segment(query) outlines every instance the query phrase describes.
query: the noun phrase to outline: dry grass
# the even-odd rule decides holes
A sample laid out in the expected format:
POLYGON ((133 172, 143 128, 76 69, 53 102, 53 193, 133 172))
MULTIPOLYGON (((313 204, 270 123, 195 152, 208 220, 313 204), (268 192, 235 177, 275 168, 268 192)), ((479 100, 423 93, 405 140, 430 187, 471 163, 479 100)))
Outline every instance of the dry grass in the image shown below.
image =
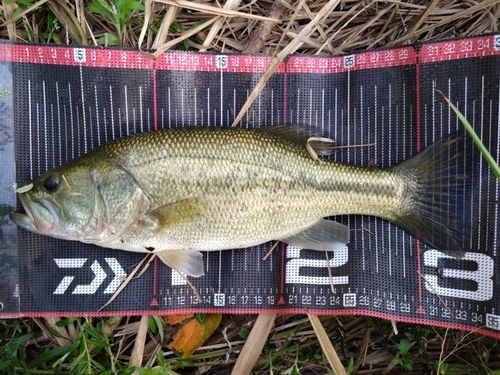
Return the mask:
MULTIPOLYGON (((443 0, 385 1, 352 0, 312 1, 297 0, 257 1, 230 0, 226 1, 144 0, 145 10, 132 12, 123 34, 123 46, 157 51, 155 55, 169 48, 188 48, 203 51, 266 53, 282 58, 291 53, 310 54, 337 54, 383 47, 393 47, 450 37, 469 36, 498 31, 500 0, 472 1, 443 0)), ((409 357, 413 362, 412 370, 404 370, 406 374, 438 373, 449 374, 488 373, 486 369, 500 369, 500 357, 496 340, 462 332, 403 324, 396 324, 400 334, 395 334, 390 322, 359 317, 321 317, 321 323, 345 367, 351 360, 352 374, 394 374, 403 372, 401 366, 391 365, 391 360, 401 355, 395 345, 403 338, 408 338, 412 345, 409 357), (483 365, 485 370, 477 371, 483 365)), ((116 34, 115 25, 103 16, 88 11, 89 1, 41 0, 19 11, 17 4, 1 0, 0 38, 18 42, 23 41, 97 45, 99 39, 107 34, 116 34), (48 15, 53 13, 59 21, 59 28, 48 23, 48 15)), ((318 337, 306 316, 300 315, 288 316, 278 315, 271 335, 257 361, 259 375, 270 373, 269 364, 273 363, 276 373, 282 373, 296 364, 301 374, 323 374, 329 363, 319 352, 318 337)), ((233 366, 244 341, 237 334, 252 327, 256 317, 225 316, 219 329, 203 348, 196 352, 183 369, 172 353, 165 353, 166 360, 180 373, 228 374, 233 366)), ((155 354, 164 349, 156 334, 146 334, 144 320, 124 319, 110 328, 115 346, 112 353, 120 360, 127 360, 132 353, 134 364, 155 365, 155 354)), ((33 322, 44 329, 36 338, 38 348, 47 345, 66 345, 46 327, 56 327, 53 320, 37 320, 33 322)), ((66 337, 77 337, 73 327, 66 337)), ((265 84, 271 72, 260 83, 265 84)))

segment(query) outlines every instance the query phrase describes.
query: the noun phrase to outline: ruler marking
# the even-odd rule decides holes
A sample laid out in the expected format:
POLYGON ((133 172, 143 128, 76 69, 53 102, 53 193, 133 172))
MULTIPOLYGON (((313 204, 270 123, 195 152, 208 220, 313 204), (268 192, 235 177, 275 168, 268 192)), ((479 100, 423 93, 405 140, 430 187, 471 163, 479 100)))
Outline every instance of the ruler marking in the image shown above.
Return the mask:
POLYGON ((99 146, 101 144, 100 131, 99 111, 99 107, 97 93, 97 87, 94 83, 94 92, 96 115, 96 122, 97 138, 97 142, 99 146))
POLYGON ((48 163, 48 145, 47 141, 48 137, 48 131, 47 126, 48 128, 47 119, 47 107, 46 88, 45 81, 42 81, 43 104, 43 117, 44 135, 45 151, 46 155, 45 160, 45 171, 49 170, 48 163))
POLYGON ((296 115, 297 121, 300 117, 300 89, 298 89, 297 92, 297 98, 296 111, 296 115))
POLYGON ((167 91, 167 99, 168 117, 168 127, 170 128, 172 127, 171 120, 171 95, 170 86, 168 86, 167 91))
MULTIPOLYGON (((271 89, 271 101, 270 106, 271 104, 270 112, 270 114, 271 124, 269 125, 273 126, 274 124, 274 89, 271 89)), ((268 116, 266 116, 266 122, 268 116)))
MULTIPOLYGON (((309 96, 309 119, 308 123, 310 127, 312 125, 313 109, 313 91, 314 90, 310 89, 309 96)), ((304 117, 305 115, 306 111, 304 111, 304 117)))
POLYGON ((136 109, 135 105, 132 109, 133 126, 133 132, 136 133, 137 133, 137 116, 136 109))
POLYGON ((114 139, 116 138, 115 134, 114 115, 113 95, 113 93, 112 86, 110 85, 109 84, 110 102, 110 113, 111 125, 112 135, 112 139, 114 139))
POLYGON ((129 118, 129 114, 128 95, 128 88, 126 84, 124 87, 124 91, 125 109, 125 117, 126 127, 126 131, 127 137, 129 134, 130 125, 129 118))
POLYGON ((224 84, 223 77, 223 68, 224 70, 223 64, 221 64, 220 73, 220 126, 223 126, 223 115, 224 111, 223 110, 223 92, 224 94, 223 85, 224 84))
POLYGON ((121 120, 122 118, 121 107, 118 107, 118 112, 119 126, 118 124, 119 128, 119 137, 122 137, 123 135, 123 130, 121 120))
MULTIPOLYGON (((417 114, 416 119, 416 151, 420 153, 421 147, 421 107, 420 98, 421 100, 420 91, 420 73, 419 69, 420 65, 418 62, 415 64, 416 70, 416 82, 415 86, 416 88, 416 110, 417 114)), ((422 280, 419 274, 422 270, 421 265, 421 260, 420 241, 415 240, 416 249, 417 265, 417 269, 418 273, 414 275, 417 279, 418 299, 419 306, 416 311, 418 313, 426 313, 422 306, 423 300, 423 289, 422 280)), ((427 102, 424 106, 424 115, 425 123, 427 123, 427 102)))
POLYGON ((210 126, 210 88, 207 88, 207 126, 210 126))
MULTIPOLYGON (((480 126, 481 128, 480 133, 480 137, 481 141, 484 140, 484 92, 485 86, 484 75, 482 75, 481 80, 481 103, 480 126)), ((478 224, 479 222, 478 229, 478 248, 481 249, 481 240, 482 226, 480 222, 481 218, 481 213, 479 207, 478 218, 478 224)), ((483 177, 484 161, 485 161, 483 157, 480 157, 480 170, 479 175, 483 177)), ((478 198, 479 206, 482 201, 482 190, 484 189, 479 188, 478 194, 478 198)))
POLYGON ((258 96, 258 102, 257 100, 258 106, 258 112, 257 127, 260 128, 261 128, 262 109, 262 91, 258 96))
POLYGON ((221 287, 222 271, 222 251, 219 251, 219 255, 218 270, 218 293, 222 292, 221 291, 221 287))
POLYGON ((71 158, 74 159, 75 157, 75 145, 74 140, 75 142, 74 131, 74 124, 73 107, 73 103, 71 89, 71 84, 72 83, 68 82, 68 87, 69 107, 70 121, 71 133, 70 131, 71 137, 71 146, 72 151, 71 158))
POLYGON ((59 135, 58 139, 59 143, 59 164, 62 164, 62 140, 61 133, 62 135, 61 120, 60 97, 59 92, 59 88, 58 81, 55 82, 56 92, 56 97, 58 124, 58 131, 59 135))
POLYGON ((83 130, 83 137, 85 141, 84 146, 84 153, 87 153, 87 125, 86 121, 85 104, 84 86, 83 75, 83 69, 81 65, 79 66, 80 80, 80 90, 81 94, 82 110, 83 130))
POLYGON ((234 272, 235 258, 235 251, 233 248, 231 251, 230 262, 231 268, 231 272, 234 272))
MULTIPOLYGON (((152 70, 153 80, 153 112, 154 110, 153 117, 153 128, 155 131, 158 130, 158 108, 157 85, 157 74, 156 60, 153 64, 152 70)), ((141 101, 141 113, 140 111, 141 119, 141 130, 142 128, 143 115, 142 108, 142 100, 141 101)), ((148 128, 150 129, 149 107, 148 105, 148 128)), ((162 107, 162 111, 163 113, 163 109, 162 107)))
POLYGON ((104 134, 105 142, 107 142, 108 137, 107 130, 108 126, 106 114, 106 107, 103 107, 103 116, 104 134))
MULTIPOLYGON (((51 138, 52 154, 52 163, 51 168, 54 168, 56 165, 56 161, 55 142, 55 130, 53 126, 51 126, 52 134, 51 138)), ((54 123, 54 112, 53 103, 50 104, 51 116, 51 121, 53 125, 54 123)))
POLYGON ((233 91, 233 111, 232 109, 233 117, 233 123, 236 118, 236 88, 234 88, 233 91))
MULTIPOLYGON (((450 105, 447 106, 448 114, 448 129, 447 134, 450 134, 451 132, 451 119, 452 109, 450 105)), ((447 95, 451 102, 451 78, 448 78, 448 93, 447 95)))
POLYGON ((346 118, 348 130, 349 132, 350 124, 350 117, 351 105, 350 101, 351 83, 351 71, 349 68, 347 71, 347 120, 346 118))
MULTIPOLYGON (((147 111, 147 118, 148 130, 151 131, 151 118, 150 109, 148 106, 147 111)), ((153 128, 154 130, 156 126, 157 128, 157 124, 155 122, 157 119, 157 115, 155 114, 153 114, 153 128)))
POLYGON ((322 89, 322 93, 321 110, 321 126, 322 134, 325 130, 324 131, 325 124, 325 91, 323 87, 322 89))
MULTIPOLYGON (((140 125, 141 133, 144 132, 143 110, 143 96, 142 85, 140 85, 139 88, 139 107, 140 125)), ((155 117, 155 129, 157 128, 156 119, 156 114, 155 117)))
MULTIPOLYGON (((498 235, 499 221, 498 223, 499 217, 499 204, 496 204, 494 209, 495 213, 494 237, 493 252, 493 256, 495 257, 497 256, 498 246, 499 246, 498 241, 499 233, 498 235)), ((500 126, 498 126, 497 133, 497 161, 496 159, 497 164, 500 164, 500 126)), ((500 75, 498 85, 499 88, 498 93, 498 102, 497 113, 498 119, 497 124, 500 124, 500 75)), ((499 188, 500 183, 497 180, 495 183, 495 199, 500 199, 499 188)))

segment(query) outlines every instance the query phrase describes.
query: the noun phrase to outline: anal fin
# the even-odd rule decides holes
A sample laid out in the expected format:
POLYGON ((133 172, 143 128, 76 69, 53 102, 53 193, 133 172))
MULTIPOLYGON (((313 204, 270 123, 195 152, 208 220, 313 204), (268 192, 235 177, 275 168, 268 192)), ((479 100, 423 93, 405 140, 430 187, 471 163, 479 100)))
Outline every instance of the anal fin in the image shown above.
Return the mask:
POLYGON ((281 240, 286 243, 307 249, 316 250, 334 251, 343 249, 349 241, 349 229, 347 226, 331 220, 322 219, 309 228, 295 235, 281 240))
POLYGON ((202 260, 203 256, 200 251, 194 250, 165 250, 156 253, 159 258, 167 265, 173 269, 184 273, 189 276, 195 277, 199 277, 204 275, 203 264, 202 260))

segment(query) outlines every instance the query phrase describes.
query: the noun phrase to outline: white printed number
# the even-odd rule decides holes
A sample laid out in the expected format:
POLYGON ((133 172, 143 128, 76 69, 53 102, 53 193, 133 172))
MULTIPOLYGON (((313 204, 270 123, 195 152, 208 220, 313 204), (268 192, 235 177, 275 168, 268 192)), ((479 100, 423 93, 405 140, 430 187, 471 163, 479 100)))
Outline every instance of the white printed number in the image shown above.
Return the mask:
MULTIPOLYGON (((300 258, 301 248, 296 246, 288 245, 286 252, 286 257, 290 259, 286 264, 286 283, 292 283, 316 285, 329 285, 331 282, 334 285, 349 284, 349 276, 335 276, 330 279, 328 276, 324 277, 300 275, 300 267, 326 268, 328 267, 327 260, 305 259, 300 258)), ((335 251, 334 256, 329 261, 329 266, 332 268, 339 267, 346 264, 348 260, 348 250, 346 246, 341 251, 335 251)))
POLYGON ((500 316, 492 314, 486 314, 486 326, 491 329, 498 330, 500 330, 500 316))
POLYGON ((216 67, 220 69, 224 69, 228 67, 228 56, 226 55, 217 55, 216 58, 216 67))
POLYGON ((75 48, 73 49, 74 55, 73 53, 74 61, 80 63, 85 63, 86 61, 86 50, 83 48, 75 48))
POLYGON ((430 250, 424 253, 424 262, 426 266, 434 267, 438 268, 438 259, 455 259, 459 261, 471 261, 477 263, 477 269, 473 270, 465 270, 449 268, 441 269, 443 278, 450 278, 474 281, 477 286, 476 290, 468 290, 443 287, 439 285, 439 276, 426 274, 426 287, 428 291, 435 293, 441 296, 458 297, 478 301, 485 301, 490 300, 493 296, 493 282, 494 262, 490 257, 484 254, 476 253, 468 253, 462 258, 455 258, 436 250, 430 250))
POLYGON ((343 303, 344 307, 355 307, 356 305, 356 294, 354 293, 347 293, 343 295, 343 303))
POLYGON ((223 293, 217 293, 215 294, 214 295, 214 306, 221 307, 225 306, 225 294, 223 293))

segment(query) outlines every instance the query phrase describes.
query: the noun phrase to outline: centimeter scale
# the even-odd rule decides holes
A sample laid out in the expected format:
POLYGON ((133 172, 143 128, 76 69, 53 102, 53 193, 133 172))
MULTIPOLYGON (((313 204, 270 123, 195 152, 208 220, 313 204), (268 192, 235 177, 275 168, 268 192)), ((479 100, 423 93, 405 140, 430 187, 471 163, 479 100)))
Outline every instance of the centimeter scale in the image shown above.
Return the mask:
MULTIPOLYGON (((262 260, 273 244, 269 243, 255 248, 204 253, 205 277, 189 279, 202 295, 201 303, 181 276, 156 260, 139 279, 132 280, 110 305, 99 311, 145 254, 135 254, 45 237, 19 230, 4 216, 17 205, 12 183, 24 181, 87 152, 98 145, 120 136, 159 129, 188 126, 229 126, 273 58, 267 56, 168 52, 153 61, 132 50, 29 45, 0 43, 0 81, 11 94, 0 98, 0 153, 2 158, 0 203, 1 243, 0 317, 29 316, 159 314, 187 312, 357 314, 471 330, 500 338, 499 186, 481 157, 477 187, 469 202, 473 222, 479 223, 471 238, 479 250, 458 259, 426 247, 400 229, 380 219, 366 216, 345 216, 333 218, 351 227, 351 242, 341 251, 329 253, 328 262, 324 254, 280 243, 266 260, 262 260)), ((341 146, 371 144, 368 148, 342 148, 330 158, 347 163, 383 167, 396 164, 462 126, 436 89, 443 91, 466 116, 495 158, 499 160, 500 76, 500 34, 331 57, 291 56, 281 64, 239 126, 260 128, 284 123, 299 127, 314 136, 327 136, 341 146)))

